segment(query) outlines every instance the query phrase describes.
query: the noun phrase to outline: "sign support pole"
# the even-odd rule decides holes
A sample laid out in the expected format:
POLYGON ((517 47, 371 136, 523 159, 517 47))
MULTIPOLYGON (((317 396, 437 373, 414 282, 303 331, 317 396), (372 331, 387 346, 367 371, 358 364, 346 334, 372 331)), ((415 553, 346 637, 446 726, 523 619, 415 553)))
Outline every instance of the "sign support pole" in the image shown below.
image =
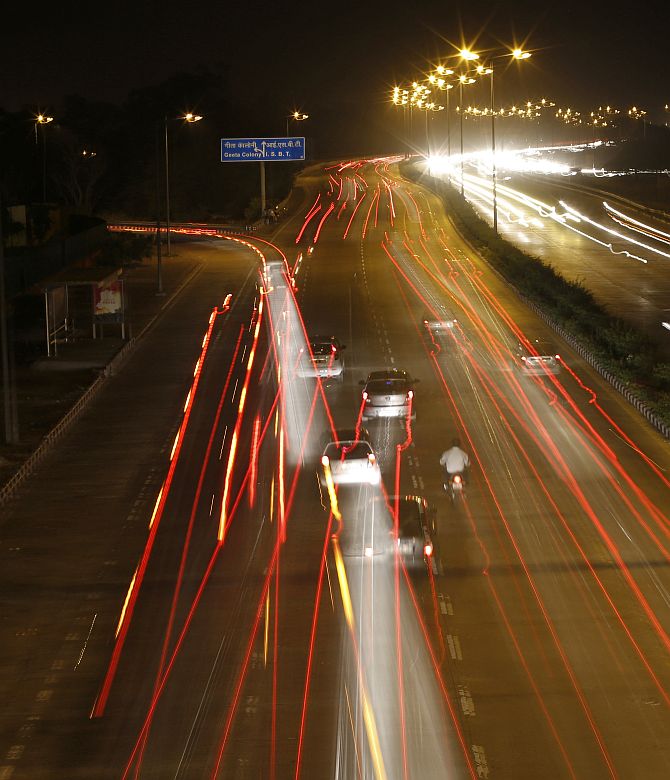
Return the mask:
POLYGON ((266 189, 265 166, 265 162, 261 160, 260 165, 260 178, 261 200, 261 218, 264 219, 266 212, 266 189))

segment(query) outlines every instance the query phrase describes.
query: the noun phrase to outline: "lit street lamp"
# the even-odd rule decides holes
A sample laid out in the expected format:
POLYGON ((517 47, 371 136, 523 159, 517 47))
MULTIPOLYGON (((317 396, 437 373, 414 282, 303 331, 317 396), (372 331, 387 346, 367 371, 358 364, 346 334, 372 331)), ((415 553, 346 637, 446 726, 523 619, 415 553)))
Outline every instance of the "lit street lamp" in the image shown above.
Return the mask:
POLYGON ((303 121, 308 119, 310 115, 297 111, 293 111, 286 119, 286 136, 289 137, 289 123, 292 121, 303 121))

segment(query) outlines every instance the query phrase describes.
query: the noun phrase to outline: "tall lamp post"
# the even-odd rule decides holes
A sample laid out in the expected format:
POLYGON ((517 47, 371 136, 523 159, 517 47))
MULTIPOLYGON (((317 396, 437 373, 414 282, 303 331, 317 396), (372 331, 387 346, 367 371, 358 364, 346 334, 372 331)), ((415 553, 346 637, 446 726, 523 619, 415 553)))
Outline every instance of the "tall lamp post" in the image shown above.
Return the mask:
MULTIPOLYGON (((509 58, 517 60, 522 60, 530 58, 531 53, 518 48, 511 50, 511 51, 488 57, 488 65, 477 65, 477 73, 490 76, 490 102, 491 124, 492 176, 493 220, 493 229, 497 234, 498 224, 497 201, 497 177, 495 155, 495 104, 494 81, 494 61, 509 58)), ((467 49, 462 49, 459 53, 462 59, 466 61, 479 60, 479 55, 467 49)))
MULTIPOLYGON (((170 256, 171 249, 170 236, 170 198, 169 175, 169 155, 168 132, 168 123, 170 120, 167 115, 164 118, 164 141, 165 163, 165 176, 166 218, 166 242, 167 256, 170 256)), ((189 112, 183 115, 174 119, 173 121, 181 120, 187 123, 192 124, 202 120, 202 116, 189 112)))
POLYGON ((451 155, 450 111, 450 90, 454 88, 454 84, 447 81, 445 77, 454 75, 454 71, 439 64, 433 73, 429 74, 428 81, 435 86, 441 91, 446 91, 447 130, 447 155, 449 159, 451 155))
MULTIPOLYGON (((261 216, 264 220, 266 217, 266 188, 265 165, 265 161, 260 161, 260 173, 261 195, 261 216)), ((290 125, 290 121, 298 122, 308 120, 310 115, 297 110, 295 110, 286 117, 286 137, 289 137, 290 125)))
POLYGON ((463 117, 464 113, 463 108, 463 85, 471 84, 475 82, 474 78, 469 77, 465 74, 461 74, 458 79, 459 87, 459 104, 460 126, 460 171, 461 195, 464 196, 464 147, 463 124, 463 117))
POLYGON ((44 126, 52 122, 54 117, 39 113, 35 118, 35 143, 38 144, 38 125, 42 125, 42 192, 43 202, 46 203, 47 192, 46 175, 47 160, 46 147, 46 135, 44 126))

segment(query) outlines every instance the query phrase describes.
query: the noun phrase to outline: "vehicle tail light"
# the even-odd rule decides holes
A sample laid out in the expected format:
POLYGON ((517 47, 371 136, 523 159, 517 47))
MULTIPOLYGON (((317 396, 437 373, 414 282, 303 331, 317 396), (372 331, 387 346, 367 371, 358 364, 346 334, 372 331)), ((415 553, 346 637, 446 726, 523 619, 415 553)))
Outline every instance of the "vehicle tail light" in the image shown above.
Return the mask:
POLYGON ((456 474, 453 478, 453 482, 457 484, 461 484, 462 480, 462 478, 460 475, 456 474))
POLYGON ((412 399, 414 394, 412 390, 409 390, 407 393, 407 399, 410 400, 412 399))
POLYGON ((433 548, 432 544, 426 544, 424 547, 424 552, 426 557, 430 557, 431 556, 433 552, 433 548))
POLYGON ((368 394, 365 390, 362 394, 363 400, 367 400, 368 398, 368 394))

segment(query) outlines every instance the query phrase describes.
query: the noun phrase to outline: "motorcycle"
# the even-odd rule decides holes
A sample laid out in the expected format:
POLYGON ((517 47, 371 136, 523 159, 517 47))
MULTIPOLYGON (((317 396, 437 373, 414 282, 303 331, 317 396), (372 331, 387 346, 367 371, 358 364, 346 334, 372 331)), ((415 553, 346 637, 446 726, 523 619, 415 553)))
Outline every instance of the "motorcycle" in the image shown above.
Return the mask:
POLYGON ((465 481, 463 473, 459 472, 450 474, 445 472, 445 481, 443 485, 445 491, 449 496, 452 502, 456 501, 459 498, 465 498, 465 481))

